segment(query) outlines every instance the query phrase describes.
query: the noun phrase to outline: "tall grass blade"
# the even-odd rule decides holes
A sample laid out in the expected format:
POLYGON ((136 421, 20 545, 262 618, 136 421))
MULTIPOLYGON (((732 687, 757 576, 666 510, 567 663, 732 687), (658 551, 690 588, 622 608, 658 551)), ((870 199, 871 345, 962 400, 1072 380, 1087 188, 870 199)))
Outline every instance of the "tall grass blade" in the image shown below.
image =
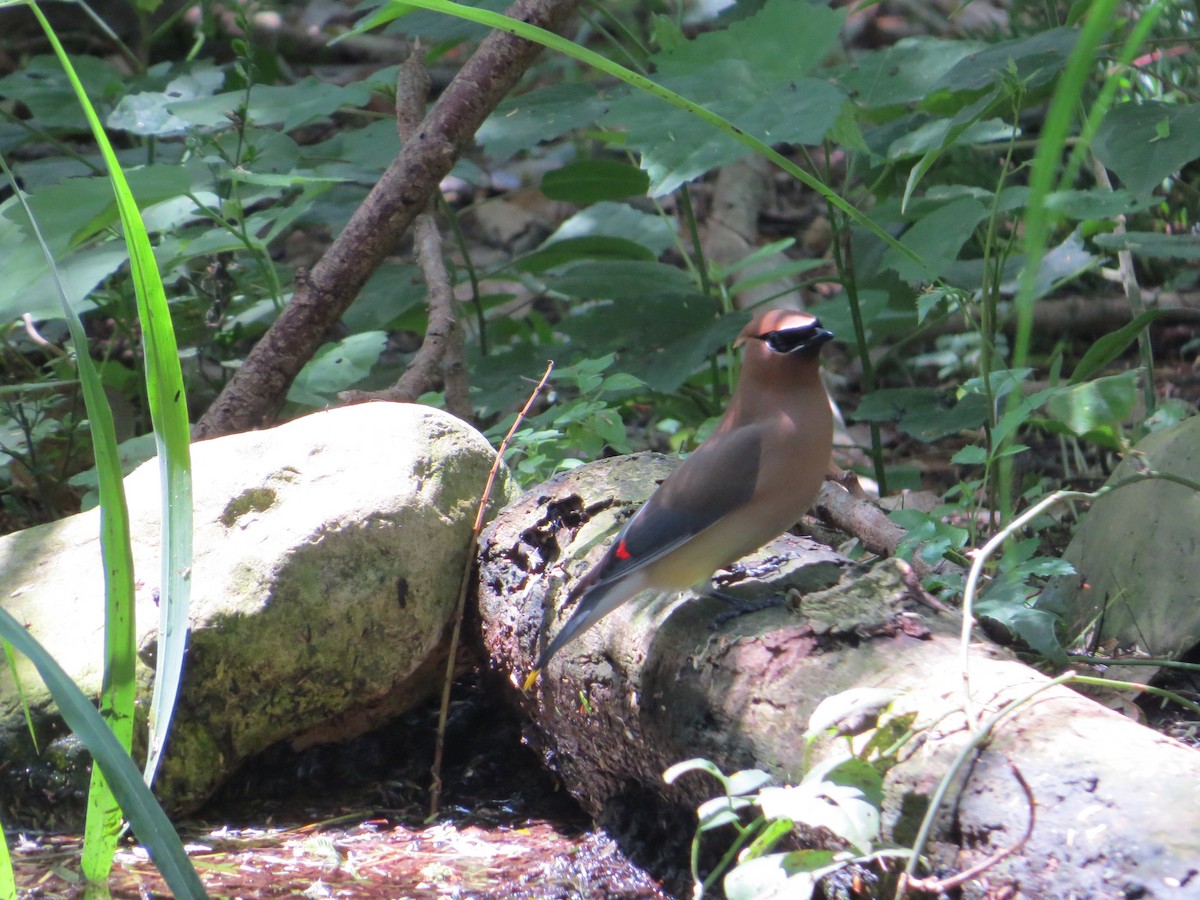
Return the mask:
MULTIPOLYGON (((104 672, 99 711, 128 755, 132 745, 136 683, 135 585, 128 513, 114 421, 98 372, 91 358, 87 338, 79 318, 72 309, 51 253, 31 208, 2 156, 0 164, 29 220, 31 230, 46 257, 70 333, 90 428, 97 472, 100 503, 100 545, 105 588, 104 672)), ((82 862, 83 875, 94 885, 105 884, 110 872, 122 821, 121 810, 100 769, 94 767, 88 796, 82 862)))
POLYGON ((128 248, 142 334, 148 397, 158 453, 163 490, 161 598, 154 693, 151 702, 149 747, 145 770, 146 783, 152 783, 161 759, 177 697, 186 645, 192 550, 192 495, 190 453, 190 432, 185 393, 177 346, 164 291, 147 233, 134 198, 99 119, 67 55, 39 7, 31 6, 71 83, 105 161, 111 180, 128 248))
POLYGON ((9 611, 0 608, 0 639, 8 640, 18 652, 30 659, 55 700, 66 724, 88 747, 107 780, 140 843, 144 846, 175 897, 200 900, 207 894, 184 850, 176 831, 144 782, 140 772, 89 700, 52 657, 9 611))

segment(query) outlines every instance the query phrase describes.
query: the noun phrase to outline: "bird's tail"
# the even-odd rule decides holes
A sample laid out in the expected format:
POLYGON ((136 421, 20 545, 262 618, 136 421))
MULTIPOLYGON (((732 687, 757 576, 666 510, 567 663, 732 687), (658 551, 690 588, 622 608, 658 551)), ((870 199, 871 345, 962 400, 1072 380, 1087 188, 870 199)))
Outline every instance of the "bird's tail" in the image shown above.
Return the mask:
POLYGON ((538 658, 535 670, 541 670, 555 654, 610 612, 639 593, 644 587, 634 579, 623 577, 608 582, 585 578, 573 588, 568 597, 568 604, 575 596, 579 598, 574 611, 562 628, 538 658))

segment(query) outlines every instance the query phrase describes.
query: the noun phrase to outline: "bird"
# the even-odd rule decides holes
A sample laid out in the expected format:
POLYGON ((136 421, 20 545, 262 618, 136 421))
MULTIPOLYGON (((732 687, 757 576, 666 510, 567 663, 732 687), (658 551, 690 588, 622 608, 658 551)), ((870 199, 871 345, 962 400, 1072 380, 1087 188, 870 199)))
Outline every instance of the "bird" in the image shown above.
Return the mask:
POLYGON ((835 336, 812 314, 788 309, 774 309, 758 314, 740 333, 733 346, 745 348, 738 384, 716 429, 659 487, 646 503, 629 519, 599 562, 571 589, 564 607, 577 603, 569 619, 541 654, 525 682, 527 690, 554 655, 613 610, 646 591, 675 592, 705 584, 716 571, 753 552, 794 525, 810 507, 821 486, 831 457, 833 424, 831 407, 819 374, 820 349, 835 336))

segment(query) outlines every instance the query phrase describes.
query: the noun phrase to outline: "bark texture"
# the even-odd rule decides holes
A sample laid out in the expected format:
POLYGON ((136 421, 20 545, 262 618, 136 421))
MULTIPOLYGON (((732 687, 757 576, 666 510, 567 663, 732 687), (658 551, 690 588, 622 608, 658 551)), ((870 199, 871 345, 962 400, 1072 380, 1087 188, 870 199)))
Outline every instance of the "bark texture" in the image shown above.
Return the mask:
MULTIPOLYGON (((889 688, 902 692, 891 713, 911 716, 918 736, 886 774, 885 839, 910 845, 934 788, 969 738, 961 702, 962 677, 956 624, 947 617, 927 618, 912 601, 901 567, 885 562, 866 572, 805 539, 786 537, 764 548, 734 580, 749 595, 799 588, 797 609, 772 608, 711 628, 719 601, 671 598, 626 604, 552 661, 537 688, 525 695, 516 688, 542 645, 547 624, 562 621, 555 605, 598 554, 618 519, 647 496, 670 469, 670 461, 632 457, 580 468, 533 491, 500 514, 481 544, 480 605, 483 639, 493 666, 510 675, 513 700, 531 718, 530 736, 571 792, 591 814, 608 819, 661 808, 663 819, 710 796, 712 784, 692 775, 669 787, 660 778, 667 765, 703 756, 727 770, 760 767, 787 781, 800 777, 808 718, 822 699, 852 688, 889 688)), ((1017 710, 960 776, 958 791, 942 811, 930 854, 936 873, 950 876, 1021 840, 1029 821, 1030 807, 1011 770, 1018 768, 1037 801, 1034 833, 1015 853, 963 886, 964 896, 1195 897, 1200 889, 1200 754, 1124 718, 1064 687, 1053 687, 1017 710)), ((970 661, 975 709, 988 714, 1048 679, 988 644, 973 645, 970 661)), ((844 751, 844 739, 818 743, 814 760, 844 751)))

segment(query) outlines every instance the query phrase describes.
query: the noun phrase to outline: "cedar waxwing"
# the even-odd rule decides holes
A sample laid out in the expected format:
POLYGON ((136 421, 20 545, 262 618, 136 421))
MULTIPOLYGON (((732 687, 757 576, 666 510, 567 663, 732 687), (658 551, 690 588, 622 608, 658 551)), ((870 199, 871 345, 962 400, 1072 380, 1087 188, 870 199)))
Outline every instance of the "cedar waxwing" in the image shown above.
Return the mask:
POLYGON ((571 590, 566 605, 579 599, 574 613, 539 658, 525 685, 531 685, 539 672, 557 652, 614 609, 646 590, 679 591, 705 583, 717 570, 758 549, 796 523, 816 498, 830 460, 832 441, 832 412, 819 376, 819 348, 834 336, 812 315, 792 310, 773 310, 758 315, 740 334, 734 346, 746 345, 739 383, 717 428, 666 480, 624 527, 601 560, 571 590))

